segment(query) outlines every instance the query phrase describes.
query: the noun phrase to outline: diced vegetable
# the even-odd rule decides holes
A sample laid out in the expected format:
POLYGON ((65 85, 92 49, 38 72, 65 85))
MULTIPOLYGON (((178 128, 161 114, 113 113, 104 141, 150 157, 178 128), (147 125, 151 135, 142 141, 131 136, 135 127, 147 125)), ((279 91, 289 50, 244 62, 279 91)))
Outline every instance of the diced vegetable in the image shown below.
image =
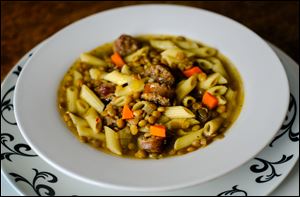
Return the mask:
POLYGON ((150 126, 150 133, 155 136, 164 137, 166 137, 166 130, 165 126, 161 125, 153 125, 155 126, 150 126))
POLYGON ((195 74, 199 73, 203 73, 203 71, 197 66, 195 66, 187 70, 183 71, 184 75, 187 77, 189 77, 195 74))
POLYGON ((218 99, 214 96, 210 94, 210 93, 206 91, 203 96, 202 100, 203 104, 204 104, 210 109, 215 109, 213 108, 217 107, 218 103, 218 99))
POLYGON ((123 108, 122 115, 122 119, 132 119, 134 117, 133 113, 130 109, 128 105, 129 104, 125 104, 123 108))
POLYGON ((118 67, 122 67, 125 63, 120 55, 116 52, 111 56, 111 58, 112 62, 118 67))

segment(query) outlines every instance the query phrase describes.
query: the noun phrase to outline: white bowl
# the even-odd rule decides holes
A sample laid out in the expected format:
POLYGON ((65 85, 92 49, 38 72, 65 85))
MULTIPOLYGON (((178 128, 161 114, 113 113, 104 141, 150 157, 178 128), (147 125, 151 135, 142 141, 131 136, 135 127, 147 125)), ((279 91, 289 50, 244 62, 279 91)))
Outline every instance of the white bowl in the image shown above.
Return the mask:
POLYGON ((48 42, 33 56, 31 60, 22 71, 17 84, 14 102, 16 119, 22 134, 31 147, 45 160, 58 169, 74 177, 93 184, 109 187, 115 189, 153 191, 176 189, 205 182, 225 174, 240 166, 253 157, 267 145, 278 130, 284 119, 287 110, 289 98, 289 87, 285 72, 278 58, 268 45, 258 36, 250 30, 238 23, 228 18, 204 10, 187 7, 164 5, 143 5, 115 9, 99 13, 81 20, 63 29, 50 38, 48 42), (57 92, 59 84, 63 76, 75 59, 83 52, 88 51, 108 41, 112 41, 123 33, 135 35, 152 33, 161 34, 182 35, 205 43, 218 49, 233 62, 242 76, 245 94, 244 105, 238 118, 231 128, 227 131, 225 138, 213 143, 206 148, 181 156, 174 157, 158 160, 136 160, 117 157, 96 150, 85 144, 80 143, 67 128, 60 118, 57 108, 57 92))

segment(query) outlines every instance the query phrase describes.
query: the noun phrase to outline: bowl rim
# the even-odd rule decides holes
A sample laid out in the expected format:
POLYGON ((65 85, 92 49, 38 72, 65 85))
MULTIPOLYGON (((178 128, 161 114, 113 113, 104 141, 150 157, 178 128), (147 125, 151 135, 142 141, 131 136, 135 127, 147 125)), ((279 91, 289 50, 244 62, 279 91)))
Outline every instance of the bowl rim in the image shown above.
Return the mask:
MULTIPOLYGON (((71 176, 85 181, 90 183, 115 189, 129 190, 142 191, 161 191, 166 190, 177 189, 201 183, 216 178, 225 174, 235 169, 251 159, 265 147, 265 146, 260 147, 256 152, 257 153, 251 155, 251 157, 228 170, 218 175, 209 177, 208 179, 196 180, 184 183, 176 184, 160 187, 125 186, 112 183, 99 182, 99 180, 94 180, 75 173, 67 169, 48 158, 48 156, 35 145, 27 134, 19 115, 20 100, 18 96, 20 93, 21 82, 23 78, 23 72, 20 73, 19 79, 16 85, 16 88, 14 100, 15 112, 16 120, 19 126, 21 132, 26 141, 30 144, 34 151, 38 153, 43 159, 56 168, 71 176)), ((48 39, 47 41, 36 54, 39 54, 40 50, 43 50, 47 44, 54 40, 63 32, 67 31, 75 25, 81 24, 90 19, 106 13, 116 12, 125 10, 147 8, 163 7, 169 9, 184 9, 192 11, 208 13, 210 15, 214 15, 220 18, 224 18, 234 24, 240 26, 238 27, 249 31, 255 35, 257 39, 263 42, 270 50, 274 55, 281 67, 283 71, 282 73, 285 77, 286 81, 282 83, 284 83, 287 85, 285 90, 287 91, 286 98, 285 109, 281 121, 277 125, 277 130, 273 132, 273 137, 279 129, 283 121, 288 108, 288 97, 289 87, 285 71, 279 59, 270 47, 255 33, 243 25, 227 17, 207 10, 187 6, 164 4, 148 4, 144 5, 137 5, 127 6, 111 9, 93 14, 77 21, 67 26, 60 30, 48 39)), ((23 71, 27 69, 32 62, 33 56, 32 59, 24 66, 23 71)), ((271 137, 265 145, 270 142, 272 138, 271 137)), ((246 98, 246 91, 245 93, 245 100, 246 98)))

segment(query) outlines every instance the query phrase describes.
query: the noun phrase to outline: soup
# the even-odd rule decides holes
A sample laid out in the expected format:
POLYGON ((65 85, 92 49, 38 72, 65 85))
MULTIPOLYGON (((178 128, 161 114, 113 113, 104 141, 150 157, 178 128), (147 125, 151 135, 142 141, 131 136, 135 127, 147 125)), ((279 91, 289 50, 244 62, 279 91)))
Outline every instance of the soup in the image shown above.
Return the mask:
POLYGON ((102 45, 89 52, 81 54, 64 76, 60 84, 58 92, 58 105, 59 111, 68 128, 77 136, 79 140, 105 152, 126 157, 144 159, 149 158, 158 159, 170 156, 186 154, 207 146, 215 140, 223 138, 226 130, 231 126, 238 116, 242 107, 244 95, 241 77, 236 69, 225 56, 215 49, 204 44, 181 36, 159 35, 148 35, 132 36, 123 34, 113 42, 102 45))

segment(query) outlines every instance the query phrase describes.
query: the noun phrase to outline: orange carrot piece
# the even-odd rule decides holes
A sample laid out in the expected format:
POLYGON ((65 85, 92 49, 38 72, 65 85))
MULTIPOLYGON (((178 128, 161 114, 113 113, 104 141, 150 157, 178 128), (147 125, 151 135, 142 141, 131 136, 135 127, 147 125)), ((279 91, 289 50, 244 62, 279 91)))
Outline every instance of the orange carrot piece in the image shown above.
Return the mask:
POLYGON ((189 77, 193 75, 194 74, 199 73, 203 73, 203 72, 199 67, 195 66, 187 70, 183 71, 183 74, 187 77, 189 77))
POLYGON ((120 55, 116 52, 111 56, 111 58, 112 62, 118 67, 122 67, 125 63, 120 55))
POLYGON ((150 126, 150 133, 155 136, 164 137, 166 137, 166 130, 165 126, 161 125, 153 125, 155 126, 150 126))
POLYGON ((132 119, 134 117, 133 113, 130 109, 128 105, 129 104, 125 104, 122 111, 122 119, 132 119))
POLYGON ((206 91, 203 96, 202 101, 202 103, 206 105, 209 109, 213 109, 213 108, 217 107, 218 103, 218 101, 216 97, 212 95, 208 92, 206 91))

